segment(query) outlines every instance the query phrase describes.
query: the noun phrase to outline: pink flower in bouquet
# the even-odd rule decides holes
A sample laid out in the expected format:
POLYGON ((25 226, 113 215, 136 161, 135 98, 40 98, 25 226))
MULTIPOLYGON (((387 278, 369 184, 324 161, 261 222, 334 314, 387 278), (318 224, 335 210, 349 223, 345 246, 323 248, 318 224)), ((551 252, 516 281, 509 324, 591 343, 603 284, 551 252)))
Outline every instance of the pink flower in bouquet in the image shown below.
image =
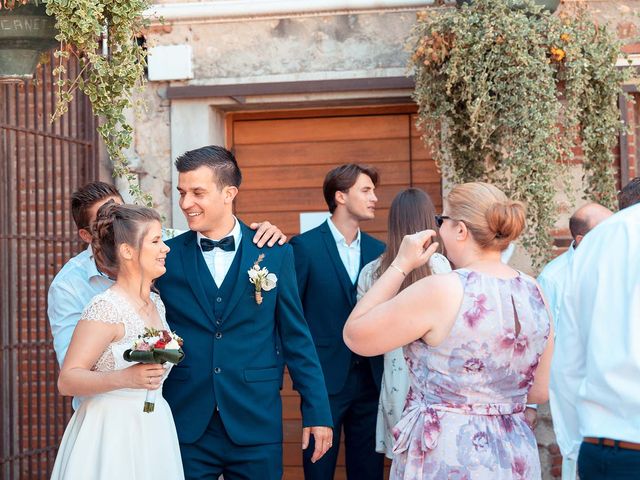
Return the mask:
POLYGON ((151 345, 150 345, 146 342, 143 340, 139 340, 135 342, 133 350, 140 351, 150 351, 151 349, 151 345))

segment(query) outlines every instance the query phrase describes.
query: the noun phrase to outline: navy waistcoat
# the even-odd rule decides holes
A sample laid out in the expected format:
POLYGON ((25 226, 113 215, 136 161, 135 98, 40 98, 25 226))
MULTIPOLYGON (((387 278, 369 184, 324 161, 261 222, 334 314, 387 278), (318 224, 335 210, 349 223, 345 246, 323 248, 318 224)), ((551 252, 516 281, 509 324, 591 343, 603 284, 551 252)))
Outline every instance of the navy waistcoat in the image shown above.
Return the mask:
POLYGON ((213 310, 213 315, 216 320, 216 325, 220 326, 223 320, 223 315, 234 287, 236 286, 239 274, 240 260, 242 253, 242 242, 238 242, 239 244, 233 261, 223 281, 222 285, 218 287, 213 279, 202 254, 198 255, 198 275, 201 280, 204 290, 213 310))

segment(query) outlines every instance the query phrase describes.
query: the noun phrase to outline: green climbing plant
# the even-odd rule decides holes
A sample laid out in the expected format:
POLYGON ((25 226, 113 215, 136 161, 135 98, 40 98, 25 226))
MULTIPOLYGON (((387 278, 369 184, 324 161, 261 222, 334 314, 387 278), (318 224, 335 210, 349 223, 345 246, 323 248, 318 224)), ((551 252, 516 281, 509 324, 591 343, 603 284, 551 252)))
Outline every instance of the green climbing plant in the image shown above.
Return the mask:
POLYGON ((93 113, 101 119, 98 131, 105 144, 107 152, 113 164, 113 175, 128 180, 130 192, 137 203, 152 206, 152 197, 142 190, 135 174, 131 171, 125 152, 133 143, 133 130, 125 115, 127 110, 137 106, 133 94, 144 85, 145 56, 143 47, 136 41, 146 25, 143 13, 149 6, 149 0, 0 0, 0 6, 11 10, 26 4, 46 5, 46 13, 55 17, 60 47, 54 54, 58 62, 54 69, 56 80, 56 105, 52 121, 67 113, 69 104, 78 90, 86 94, 92 105, 93 113), (76 55, 81 65, 78 75, 70 75, 64 60, 76 55))
POLYGON ((423 137, 432 150, 445 179, 454 183, 480 180, 496 184, 511 197, 525 202, 528 207, 528 228, 522 240, 537 267, 547 259, 557 209, 555 194, 557 188, 571 189, 567 166, 573 158, 577 146, 583 151, 584 190, 587 197, 611 207, 615 207, 614 145, 622 129, 617 105, 628 70, 615 67, 621 49, 618 42, 606 28, 594 22, 585 9, 581 9, 574 15, 552 15, 530 1, 518 1, 518 8, 513 8, 513 0, 476 0, 460 8, 440 8, 419 14, 410 41, 412 51, 411 64, 416 80, 414 98, 419 107, 418 123, 425 133, 423 137))

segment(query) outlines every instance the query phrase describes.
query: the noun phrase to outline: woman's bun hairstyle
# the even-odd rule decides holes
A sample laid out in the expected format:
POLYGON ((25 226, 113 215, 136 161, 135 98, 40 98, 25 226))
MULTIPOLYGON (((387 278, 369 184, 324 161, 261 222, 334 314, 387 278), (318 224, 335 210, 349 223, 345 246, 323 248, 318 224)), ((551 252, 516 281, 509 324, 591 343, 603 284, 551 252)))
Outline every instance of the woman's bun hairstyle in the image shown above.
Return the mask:
POLYGON ((526 211, 524 205, 520 202, 507 200, 503 202, 496 202, 488 208, 486 213, 487 227, 495 239, 494 244, 499 250, 503 250, 507 248, 509 244, 520 236, 524 229, 526 220, 526 211))
POLYGON ((524 204, 518 201, 509 200, 501 190, 491 184, 480 182, 471 182, 458 185, 452 189, 447 198, 448 213, 451 218, 464 222, 474 239, 482 249, 486 249, 503 251, 508 247, 509 243, 517 239, 524 230, 526 223, 526 210, 524 204))
POLYGON ((113 278, 117 275, 118 265, 117 249, 115 247, 115 242, 114 223, 119 205, 111 199, 99 208, 95 221, 92 227, 92 242, 91 244, 94 258, 99 269, 113 278))

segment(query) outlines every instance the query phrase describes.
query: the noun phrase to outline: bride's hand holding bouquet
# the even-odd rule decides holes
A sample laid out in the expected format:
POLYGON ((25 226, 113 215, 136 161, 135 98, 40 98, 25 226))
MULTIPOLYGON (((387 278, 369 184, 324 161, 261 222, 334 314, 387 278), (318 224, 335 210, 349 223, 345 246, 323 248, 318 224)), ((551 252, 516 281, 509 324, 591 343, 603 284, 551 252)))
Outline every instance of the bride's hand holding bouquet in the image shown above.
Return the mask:
POLYGON ((147 368, 140 368, 136 374, 142 373, 141 380, 147 379, 149 385, 143 385, 147 390, 143 411, 149 413, 154 411, 156 391, 161 385, 165 370, 161 365, 167 362, 177 364, 185 357, 182 349, 183 339, 176 334, 166 330, 158 330, 151 328, 145 328, 144 334, 138 337, 131 349, 126 350, 123 356, 126 361, 137 362, 147 368))

